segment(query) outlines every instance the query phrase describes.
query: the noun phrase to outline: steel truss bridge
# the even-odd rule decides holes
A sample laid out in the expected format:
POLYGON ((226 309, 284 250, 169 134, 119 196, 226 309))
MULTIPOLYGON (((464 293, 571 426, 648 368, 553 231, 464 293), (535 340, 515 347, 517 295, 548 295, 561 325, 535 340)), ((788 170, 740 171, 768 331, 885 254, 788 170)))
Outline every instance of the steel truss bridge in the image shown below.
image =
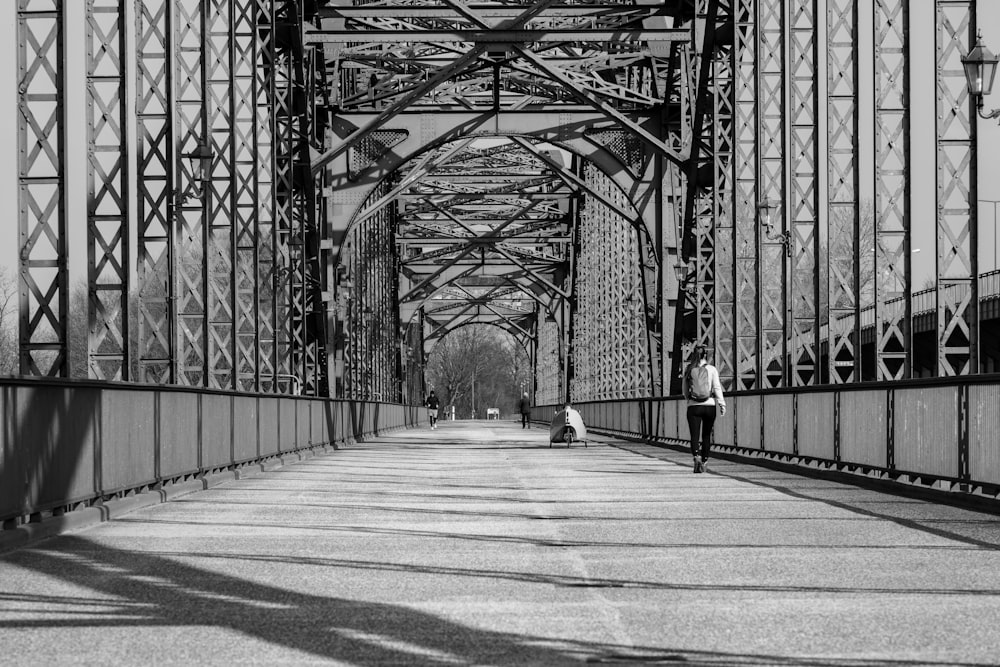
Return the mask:
POLYGON ((765 391, 927 377, 974 376, 997 368, 996 285, 979 264, 977 114, 960 65, 977 32, 977 0, 692 0, 464 2, 460 0, 17 0, 3 8, 16 19, 17 195, 7 203, 17 221, 20 373, 267 395, 289 394, 418 405, 426 356, 435 343, 460 327, 479 322, 503 328, 531 353, 537 405, 676 395, 686 347, 695 341, 711 348, 728 391, 765 391), (912 260, 917 233, 928 234, 929 271, 919 277, 912 260), (932 69, 911 66, 918 54, 932 69))

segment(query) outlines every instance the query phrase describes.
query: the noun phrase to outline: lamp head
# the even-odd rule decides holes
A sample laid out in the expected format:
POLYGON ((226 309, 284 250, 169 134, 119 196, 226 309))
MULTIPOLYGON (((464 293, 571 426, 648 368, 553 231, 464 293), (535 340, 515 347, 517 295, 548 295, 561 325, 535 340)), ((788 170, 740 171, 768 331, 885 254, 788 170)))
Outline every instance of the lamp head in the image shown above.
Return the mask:
POLYGON ((976 98, 977 106, 982 108, 983 102, 983 97, 991 93, 996 73, 997 65, 1000 59, 995 55, 983 44, 981 30, 971 51, 961 60, 967 81, 968 92, 976 98))

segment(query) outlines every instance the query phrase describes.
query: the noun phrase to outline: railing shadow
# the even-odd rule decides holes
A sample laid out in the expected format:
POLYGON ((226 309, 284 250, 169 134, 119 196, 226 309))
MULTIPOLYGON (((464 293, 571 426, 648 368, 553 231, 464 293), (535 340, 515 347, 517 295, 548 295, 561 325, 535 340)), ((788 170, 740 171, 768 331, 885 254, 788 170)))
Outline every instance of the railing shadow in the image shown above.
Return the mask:
MULTIPOLYGON (((0 621, 0 630, 58 630, 67 634, 78 628, 86 629, 93 641, 71 648, 76 659, 103 658, 111 648, 121 649, 121 633, 92 633, 98 628, 199 627, 232 630, 252 639, 318 658, 360 665, 413 664, 519 664, 562 665, 586 663, 625 664, 680 662, 690 665, 747 664, 847 667, 871 663, 864 660, 725 652, 617 644, 487 630, 460 623, 407 606, 292 590, 182 563, 168 555, 111 548, 77 536, 64 536, 47 548, 24 550, 4 556, 4 562, 69 585, 88 594, 0 593, 0 602, 16 602, 22 613, 0 621), (45 609, 45 613, 26 614, 31 604, 45 609)), ((878 664, 893 665, 963 664, 881 659, 878 664)), ((5 648, 6 656, 16 661, 20 651, 31 650, 31 642, 5 648)), ((338 577, 335 568, 325 567, 315 576, 338 577)), ((303 582, 302 589, 317 590, 323 585, 303 582)), ((202 656, 211 656, 210 647, 201 648, 202 656)))

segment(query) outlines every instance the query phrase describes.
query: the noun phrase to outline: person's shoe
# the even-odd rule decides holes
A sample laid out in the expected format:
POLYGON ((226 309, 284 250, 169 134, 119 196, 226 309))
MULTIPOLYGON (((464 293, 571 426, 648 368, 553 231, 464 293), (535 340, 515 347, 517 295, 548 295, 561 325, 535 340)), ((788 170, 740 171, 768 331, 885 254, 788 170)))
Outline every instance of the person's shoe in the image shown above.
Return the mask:
POLYGON ((703 460, 704 461, 701 461, 700 469, 701 467, 701 472, 708 472, 708 469, 707 460, 703 460))
POLYGON ((699 461, 697 457, 694 458, 693 472, 696 473, 701 473, 702 471, 701 462, 699 461))

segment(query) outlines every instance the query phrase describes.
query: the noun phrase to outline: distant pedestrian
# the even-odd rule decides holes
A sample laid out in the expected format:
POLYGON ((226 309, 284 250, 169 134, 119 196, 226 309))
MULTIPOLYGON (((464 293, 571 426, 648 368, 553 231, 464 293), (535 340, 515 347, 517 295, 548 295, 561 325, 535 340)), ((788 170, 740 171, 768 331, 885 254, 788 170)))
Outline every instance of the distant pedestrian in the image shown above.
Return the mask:
POLYGON ((519 410, 522 422, 522 429, 529 428, 531 407, 528 392, 524 392, 519 402, 519 410))
POLYGON ((438 413, 440 405, 439 400, 434 391, 431 390, 425 402, 425 406, 427 407, 429 420, 431 429, 436 429, 436 425, 438 418, 438 413))
POLYGON ((701 473, 706 471, 717 407, 721 415, 725 415, 726 407, 718 371, 715 367, 707 362, 707 351, 704 345, 696 345, 684 374, 682 384, 682 392, 687 401, 687 417, 690 433, 692 455, 694 459, 694 473, 701 473))

